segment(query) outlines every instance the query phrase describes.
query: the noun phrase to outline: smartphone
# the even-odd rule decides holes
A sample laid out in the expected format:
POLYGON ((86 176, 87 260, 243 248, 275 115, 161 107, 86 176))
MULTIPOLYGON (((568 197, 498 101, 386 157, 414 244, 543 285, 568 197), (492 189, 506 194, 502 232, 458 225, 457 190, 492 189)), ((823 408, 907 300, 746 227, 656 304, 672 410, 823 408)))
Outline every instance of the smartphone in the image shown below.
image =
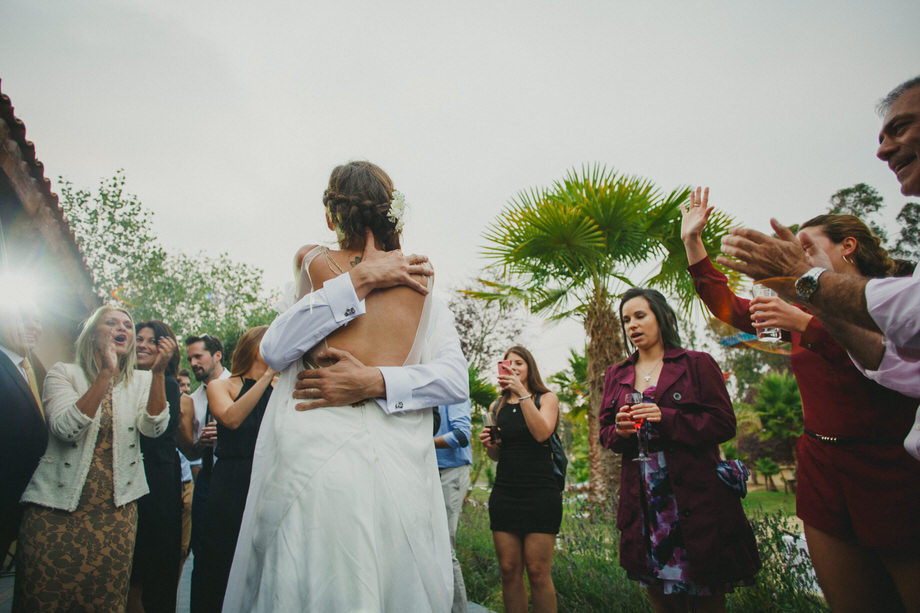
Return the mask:
POLYGON ((503 360, 498 362, 498 369, 499 375, 512 375, 511 365, 510 360, 503 360))

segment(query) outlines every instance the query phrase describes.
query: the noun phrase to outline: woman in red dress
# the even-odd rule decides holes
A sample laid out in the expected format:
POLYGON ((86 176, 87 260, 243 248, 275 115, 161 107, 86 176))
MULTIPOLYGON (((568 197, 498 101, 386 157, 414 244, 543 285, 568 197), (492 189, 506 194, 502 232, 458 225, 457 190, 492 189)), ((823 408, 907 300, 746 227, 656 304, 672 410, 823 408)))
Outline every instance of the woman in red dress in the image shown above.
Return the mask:
MULTIPOLYGON (((913 421, 918 401, 889 390, 861 375, 846 352, 811 314, 776 297, 747 300, 733 294, 724 275, 711 264, 700 237, 712 208, 708 206, 708 188, 703 192, 698 188, 683 210, 682 234, 696 290, 715 317, 739 329, 753 334, 758 327, 780 327, 791 344, 791 367, 801 394, 805 432, 798 440, 796 451, 798 461, 796 510, 803 523, 807 544, 819 583, 832 610, 901 610, 902 603, 911 612, 920 608, 920 523, 920 464, 908 455, 901 444, 913 421)), ((853 215, 822 215, 803 223, 800 230, 829 256, 835 271, 871 277, 888 276, 894 265, 866 225, 853 215)))

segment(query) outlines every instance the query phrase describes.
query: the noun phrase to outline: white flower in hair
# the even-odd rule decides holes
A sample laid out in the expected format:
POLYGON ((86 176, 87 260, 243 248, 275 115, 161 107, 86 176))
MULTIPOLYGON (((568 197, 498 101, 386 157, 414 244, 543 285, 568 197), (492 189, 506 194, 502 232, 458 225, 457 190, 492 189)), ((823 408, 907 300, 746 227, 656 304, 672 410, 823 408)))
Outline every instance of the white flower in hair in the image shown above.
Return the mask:
POLYGON ((407 205, 404 194, 397 190, 392 193, 392 198, 389 211, 387 213, 387 218, 395 224, 395 228, 397 232, 401 232, 405 223, 404 217, 406 212, 407 205))

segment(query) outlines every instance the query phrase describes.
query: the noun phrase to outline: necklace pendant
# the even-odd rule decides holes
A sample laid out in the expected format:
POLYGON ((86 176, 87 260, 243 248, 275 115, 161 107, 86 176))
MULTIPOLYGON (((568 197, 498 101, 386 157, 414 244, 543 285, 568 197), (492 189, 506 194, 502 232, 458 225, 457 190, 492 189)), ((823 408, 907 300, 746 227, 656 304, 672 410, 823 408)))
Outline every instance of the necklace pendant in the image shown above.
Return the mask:
POLYGON ((651 378, 651 377, 650 373, 649 375, 645 375, 644 378, 645 382, 649 382, 651 378))

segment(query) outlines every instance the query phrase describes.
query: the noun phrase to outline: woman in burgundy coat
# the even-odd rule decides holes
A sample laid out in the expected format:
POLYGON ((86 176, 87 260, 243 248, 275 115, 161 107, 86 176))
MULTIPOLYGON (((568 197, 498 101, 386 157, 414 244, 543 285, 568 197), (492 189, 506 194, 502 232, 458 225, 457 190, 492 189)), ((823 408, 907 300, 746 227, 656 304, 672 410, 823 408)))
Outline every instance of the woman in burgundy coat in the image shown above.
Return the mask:
POLYGON ((718 479, 715 469, 720 459, 718 444, 735 436, 735 417, 721 371, 709 354, 681 349, 675 314, 659 291, 634 288, 624 294, 619 307, 625 337, 638 350, 625 361, 610 368, 606 374, 600 421, 600 443, 623 456, 617 526, 621 533, 620 562, 630 577, 646 587, 655 611, 725 611, 725 594, 738 585, 749 585, 760 566, 755 540, 736 494, 718 479), (645 420, 649 461, 634 461, 639 453, 635 424, 640 418, 645 420), (630 401, 629 393, 640 393, 642 402, 630 401))

